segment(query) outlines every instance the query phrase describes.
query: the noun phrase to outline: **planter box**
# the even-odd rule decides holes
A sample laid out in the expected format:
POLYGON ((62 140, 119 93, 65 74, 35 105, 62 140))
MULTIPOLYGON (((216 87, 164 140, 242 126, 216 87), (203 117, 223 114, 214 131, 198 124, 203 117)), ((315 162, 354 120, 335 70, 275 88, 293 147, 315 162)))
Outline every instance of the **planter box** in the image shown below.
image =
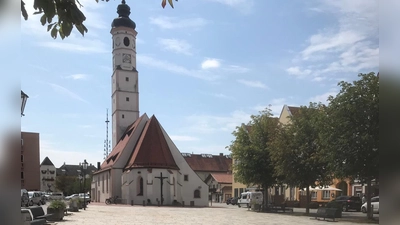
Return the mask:
POLYGON ((63 220, 64 214, 64 209, 60 208, 55 209, 51 208, 47 208, 47 214, 52 214, 52 215, 47 217, 47 220, 50 221, 59 221, 63 220))

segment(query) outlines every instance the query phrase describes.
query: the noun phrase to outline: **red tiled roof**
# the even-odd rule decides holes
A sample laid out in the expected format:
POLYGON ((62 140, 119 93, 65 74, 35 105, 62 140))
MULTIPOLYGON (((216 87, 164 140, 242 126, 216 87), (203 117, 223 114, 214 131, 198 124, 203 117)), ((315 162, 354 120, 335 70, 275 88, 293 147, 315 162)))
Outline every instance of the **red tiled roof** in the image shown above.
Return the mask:
POLYGON ((168 145, 163 134, 160 124, 154 115, 147 121, 142 132, 126 166, 125 169, 129 169, 135 167, 158 168, 179 169, 175 162, 168 145))
POLYGON ((300 108, 301 107, 298 107, 288 106, 288 108, 290 112, 293 116, 297 114, 299 112, 300 108))
POLYGON ((213 179, 219 183, 228 184, 232 183, 232 179, 233 180, 232 174, 222 173, 212 173, 210 174, 213 178, 215 178, 213 179))
POLYGON ((231 169, 232 159, 225 156, 217 155, 213 155, 212 158, 204 157, 203 158, 201 154, 191 154, 191 156, 189 157, 184 157, 186 161, 192 169, 196 172, 200 171, 217 172, 226 172, 231 171, 231 169))
MULTIPOLYGON (((112 151, 101 165, 101 169, 99 172, 107 169, 112 167, 117 160, 121 155, 126 146, 140 122, 144 116, 145 114, 140 117, 133 123, 129 126, 127 128, 125 132, 117 144, 112 151)), ((130 150, 125 150, 128 151, 130 150)))

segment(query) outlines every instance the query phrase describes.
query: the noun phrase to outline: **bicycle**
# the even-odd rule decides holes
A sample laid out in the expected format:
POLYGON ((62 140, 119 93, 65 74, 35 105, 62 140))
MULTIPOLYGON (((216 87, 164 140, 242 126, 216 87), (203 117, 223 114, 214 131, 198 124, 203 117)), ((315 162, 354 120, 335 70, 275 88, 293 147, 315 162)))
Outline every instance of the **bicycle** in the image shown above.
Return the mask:
POLYGON ((117 204, 117 202, 118 196, 114 196, 116 197, 111 197, 106 199, 105 202, 107 205, 112 204, 117 204))

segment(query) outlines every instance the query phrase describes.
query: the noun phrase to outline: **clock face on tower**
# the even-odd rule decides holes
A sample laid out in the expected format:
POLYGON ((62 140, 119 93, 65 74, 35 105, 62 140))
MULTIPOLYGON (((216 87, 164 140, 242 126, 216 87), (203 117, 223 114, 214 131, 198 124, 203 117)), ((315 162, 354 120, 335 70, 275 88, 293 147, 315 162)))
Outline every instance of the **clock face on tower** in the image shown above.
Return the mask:
POLYGON ((123 53, 122 55, 122 59, 123 63, 131 63, 131 56, 132 55, 123 53))

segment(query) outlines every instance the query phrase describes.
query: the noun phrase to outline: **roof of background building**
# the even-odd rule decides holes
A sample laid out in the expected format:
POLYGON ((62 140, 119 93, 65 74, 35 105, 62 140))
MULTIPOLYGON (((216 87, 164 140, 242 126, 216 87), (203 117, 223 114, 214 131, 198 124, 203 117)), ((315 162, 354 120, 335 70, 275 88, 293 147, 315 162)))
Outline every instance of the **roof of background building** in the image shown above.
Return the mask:
POLYGON ((228 184, 232 183, 233 179, 233 178, 232 174, 224 173, 212 173, 208 176, 211 177, 217 182, 223 184, 228 184))
POLYGON ((186 161, 192 169, 196 172, 202 172, 200 171, 207 172, 227 172, 231 171, 232 159, 230 155, 224 155, 221 153, 220 155, 204 154, 198 154, 182 153, 186 161))
POLYGON ((41 165, 43 165, 54 166, 54 165, 48 157, 44 157, 46 158, 42 161, 41 165))
MULTIPOLYGON (((78 165, 71 165, 63 164, 61 167, 56 169, 56 172, 57 176, 63 176, 61 175, 70 176, 74 176, 78 177, 79 175, 79 174, 78 170, 82 170, 82 166, 78 165)), ((91 174, 96 171, 97 171, 97 168, 93 165, 89 164, 87 167, 86 171, 85 169, 85 174, 91 174)))

